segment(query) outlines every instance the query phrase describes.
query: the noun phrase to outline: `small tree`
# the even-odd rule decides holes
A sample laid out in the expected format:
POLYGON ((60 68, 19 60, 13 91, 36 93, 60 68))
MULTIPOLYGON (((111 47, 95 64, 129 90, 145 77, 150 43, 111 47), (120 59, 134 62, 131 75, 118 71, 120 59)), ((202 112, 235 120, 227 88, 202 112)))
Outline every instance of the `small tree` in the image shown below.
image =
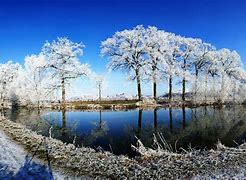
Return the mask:
POLYGON ((52 42, 53 43, 46 42, 43 47, 42 49, 42 53, 45 57, 47 59, 46 70, 50 72, 51 73, 51 77, 56 79, 56 84, 51 87, 54 89, 60 88, 61 89, 62 99, 62 103, 64 106, 65 101, 66 91, 66 85, 70 83, 71 80, 77 78, 81 76, 88 76, 91 72, 88 65, 86 64, 81 64, 79 61, 78 57, 82 55, 84 46, 82 43, 75 43, 71 41, 67 38, 58 38, 58 39, 52 42))
POLYGON ((187 38, 181 37, 179 38, 180 44, 180 50, 181 54, 180 55, 181 67, 183 72, 182 85, 182 100, 185 101, 186 86, 187 78, 189 74, 189 67, 190 69, 192 62, 193 57, 194 59, 194 49, 199 40, 191 38, 187 38))
POLYGON ((101 104, 102 96, 102 91, 104 87, 105 89, 106 80, 103 76, 97 75, 96 75, 94 79, 96 88, 98 91, 98 99, 101 104))
POLYGON ((179 37, 174 34, 159 30, 157 28, 153 27, 149 27, 146 31, 146 50, 150 58, 149 62, 150 66, 147 70, 147 71, 152 79, 153 83, 153 96, 155 100, 156 98, 156 94, 157 80, 162 79, 168 79, 169 89, 169 99, 171 102, 172 98, 172 88, 173 80, 174 76, 179 74, 178 57, 180 57, 180 44, 179 37))
POLYGON ((159 73, 158 74, 159 70, 158 67, 162 57, 161 47, 162 47, 160 40, 162 38, 160 34, 161 34, 159 30, 155 27, 148 27, 145 34, 146 40, 146 51, 149 57, 149 62, 148 62, 150 66, 148 73, 147 71, 148 75, 149 76, 153 83, 153 97, 156 101, 157 99, 157 81, 159 73))
POLYGON ((130 30, 124 30, 120 32, 116 32, 113 36, 114 37, 109 38, 101 43, 101 54, 108 57, 110 61, 107 67, 111 70, 116 70, 120 69, 130 74, 131 81, 136 79, 137 82, 138 100, 142 100, 141 84, 141 80, 143 72, 143 69, 146 64, 146 51, 145 40, 144 33, 145 35, 145 30, 143 26, 137 26, 130 30))
POLYGON ((33 55, 27 56, 25 57, 25 61, 24 68, 25 66, 24 72, 25 80, 27 84, 26 90, 29 91, 29 98, 30 96, 32 102, 36 103, 36 104, 39 109, 40 105, 40 100, 44 100, 46 93, 46 87, 48 79, 47 74, 46 72, 45 74, 46 61, 44 56, 40 54, 41 55, 33 55))
MULTIPOLYGON (((197 44, 195 44, 194 53, 194 58, 192 61, 192 65, 194 69, 195 79, 193 93, 193 98, 195 98, 197 97, 198 87, 198 79, 201 72, 205 72, 205 92, 207 89, 207 85, 208 77, 207 68, 211 68, 210 67, 211 62, 209 56, 209 52, 213 51, 215 48, 210 44, 206 43, 199 39, 197 39, 197 44)), ((206 94, 205 95, 206 97, 206 94)))
POLYGON ((169 85, 168 95, 169 101, 172 101, 172 94, 173 84, 173 80, 175 76, 180 76, 181 74, 181 68, 179 64, 180 51, 180 43, 179 38, 181 37, 174 35, 176 34, 169 33, 168 38, 167 36, 168 41, 167 50, 165 54, 162 59, 160 68, 161 74, 164 78, 168 80, 168 87, 169 85))
POLYGON ((227 76, 230 78, 235 78, 235 79, 239 76, 237 76, 242 66, 241 58, 239 54, 235 51, 231 51, 227 49, 223 49, 219 51, 219 54, 221 57, 220 65, 221 69, 220 68, 221 74, 221 94, 221 99, 223 102, 224 98, 225 80, 225 76, 227 76))
POLYGON ((12 92, 11 88, 15 79, 17 78, 20 67, 20 66, 17 62, 15 65, 12 61, 8 61, 8 62, 4 64, 0 64, 0 84, 1 88, 0 92, 1 96, 2 106, 6 106, 5 105, 8 99, 10 99, 11 92, 12 92))
POLYGON ((213 88, 214 100, 216 100, 216 96, 218 96, 218 100, 219 100, 223 103, 230 93, 231 89, 231 87, 235 86, 235 81, 243 81, 244 77, 244 72, 242 62, 239 54, 235 51, 231 51, 228 49, 224 48, 216 51, 212 51, 208 53, 208 56, 210 60, 210 62, 206 68, 208 73, 212 76, 213 80, 213 88), (220 87, 219 90, 220 93, 219 96, 215 93, 216 84, 215 83, 215 77, 219 77, 218 82, 221 85, 216 87, 220 87), (230 88, 230 83, 232 83, 230 88), (227 83, 227 86, 224 85, 227 83))
POLYGON ((215 85, 216 79, 215 79, 219 74, 219 72, 218 59, 216 58, 217 54, 216 56, 216 51, 214 50, 209 52, 208 52, 207 56, 208 58, 208 62, 205 67, 204 69, 205 73, 205 102, 207 102, 207 96, 208 82, 208 78, 211 77, 212 77, 212 92, 211 94, 213 95, 213 99, 215 102, 216 98, 216 89, 215 85))

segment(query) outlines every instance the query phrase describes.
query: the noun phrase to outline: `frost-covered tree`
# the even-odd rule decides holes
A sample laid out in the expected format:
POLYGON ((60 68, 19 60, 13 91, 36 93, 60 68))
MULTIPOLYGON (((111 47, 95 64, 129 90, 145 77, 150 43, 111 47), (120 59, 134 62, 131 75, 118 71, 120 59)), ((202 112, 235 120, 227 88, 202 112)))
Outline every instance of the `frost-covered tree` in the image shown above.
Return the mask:
POLYGON ((146 51, 149 57, 148 61, 150 65, 150 67, 146 69, 153 82, 153 98, 156 99, 157 97, 157 91, 156 93, 157 85, 157 81, 161 79, 168 79, 169 81, 169 98, 171 101, 172 95, 172 80, 174 76, 178 74, 178 67, 177 58, 179 55, 179 42, 177 42, 177 38, 174 34, 160 30, 159 30, 155 27, 149 27, 146 31, 146 51))
MULTIPOLYGON (((198 90, 199 90, 198 85, 198 81, 200 73, 205 72, 205 78, 206 84, 207 82, 208 74, 206 71, 210 64, 211 64, 209 56, 209 52, 213 51, 215 49, 211 44, 203 42, 201 39, 197 39, 194 49, 194 56, 192 61, 192 65, 194 69, 195 78, 193 90, 193 97, 196 98, 198 90)), ((206 86, 207 84, 204 86, 207 88, 206 86)), ((201 86, 200 87, 201 89, 201 86)))
POLYGON ((182 100, 185 101, 186 86, 186 82, 189 80, 190 72, 191 71, 189 71, 192 64, 192 60, 194 57, 194 50, 197 45, 199 42, 199 40, 198 39, 188 38, 181 37, 177 40, 180 41, 180 49, 179 49, 181 53, 179 58, 181 67, 183 72, 182 83, 182 100))
POLYGON ((24 79, 27 84, 26 85, 26 91, 28 91, 30 100, 32 103, 36 104, 39 109, 41 99, 42 100, 44 100, 47 95, 47 87, 49 80, 50 77, 47 75, 49 75, 46 71, 45 73, 46 62, 45 57, 41 54, 37 55, 30 55, 25 57, 24 70, 24 79))
MULTIPOLYGON (((240 55, 235 51, 231 51, 229 54, 229 57, 225 58, 222 59, 221 64, 222 69, 225 73, 228 78, 233 81, 233 86, 231 87, 237 86, 235 85, 236 81, 241 79, 241 70, 243 66, 240 55)), ((225 87, 225 83, 222 78, 222 84, 221 88, 223 88, 225 87)), ((222 99, 223 101, 223 98, 222 99)))
POLYGON ((42 49, 42 53, 45 57, 47 62, 46 66, 46 70, 50 73, 52 78, 55 79, 56 83, 52 85, 51 89, 61 89, 62 99, 62 103, 65 103, 66 89, 66 85, 68 85, 72 79, 79 78, 77 77, 84 76, 88 76, 92 72, 91 71, 88 64, 81 64, 79 60, 79 56, 83 55, 83 51, 84 45, 81 43, 75 43, 70 40, 67 38, 57 38, 59 39, 52 41, 54 42, 47 42, 43 45, 42 49))
POLYGON ((8 62, 4 64, 0 64, 0 87, 1 85, 0 92, 0 96, 2 104, 2 106, 6 106, 5 105, 9 99, 10 101, 12 90, 11 91, 13 83, 14 82, 18 75, 18 72, 20 68, 20 64, 16 63, 15 65, 12 61, 8 61, 8 62))
POLYGON ((168 34, 163 31, 158 30, 156 27, 151 27, 151 26, 146 29, 145 38, 147 39, 145 40, 146 46, 146 53, 148 54, 149 60, 149 64, 150 68, 147 68, 147 73, 153 83, 153 97, 156 101, 157 99, 157 80, 161 78, 160 75, 160 66, 162 61, 164 61, 166 54, 168 50, 167 44, 168 44, 167 38, 168 34))
POLYGON ((164 57, 163 58, 161 62, 160 71, 161 69, 161 75, 168 80, 168 87, 169 85, 168 95, 170 102, 172 99, 173 80, 175 76, 179 76, 178 77, 182 75, 182 70, 180 66, 179 59, 181 53, 180 50, 180 40, 179 42, 180 37, 170 32, 167 38, 168 42, 167 47, 168 47, 164 57))
MULTIPOLYGON (((182 100, 185 101, 185 97, 187 86, 187 81, 192 89, 192 98, 194 102, 198 102, 202 100, 206 103, 210 100, 210 102, 225 102, 226 100, 241 101, 246 97, 242 93, 246 88, 246 73, 243 67, 240 55, 235 51, 225 49, 216 50, 211 44, 207 43, 200 39, 183 37, 149 26, 147 29, 140 25, 133 28, 117 32, 111 37, 101 43, 101 54, 109 59, 108 70, 122 70, 126 72, 130 80, 137 82, 138 100, 142 99, 141 85, 142 81, 146 79, 152 82, 153 99, 157 99, 157 85, 164 79, 168 81, 169 89, 169 100, 172 101, 172 94, 173 84, 182 77, 182 100)), ((102 90, 105 85, 105 78, 92 72, 87 64, 83 64, 79 61, 79 57, 83 55, 84 44, 80 43, 75 43, 66 38, 59 38, 51 42, 46 42, 43 46, 40 55, 30 55, 25 57, 25 63, 23 67, 10 61, 4 64, 0 64, 0 98, 2 105, 9 100, 21 102, 22 105, 34 104, 39 107, 40 101, 50 98, 46 95, 54 93, 54 90, 61 92, 63 106, 65 102, 67 88, 72 82, 72 80, 82 76, 88 76, 94 82, 98 92, 99 99, 101 102, 102 90)))
POLYGON ((218 59, 215 57, 217 56, 216 53, 218 51, 215 50, 208 52, 207 56, 208 58, 208 62, 205 67, 205 93, 204 91, 205 98, 205 102, 207 102, 208 93, 211 98, 212 95, 214 102, 216 99, 216 95, 217 97, 216 90, 216 77, 220 76, 219 75, 219 70, 218 59), (210 91, 208 91, 209 82, 209 78, 212 78, 212 83, 210 83, 210 91))
POLYGON ((180 71, 181 69, 179 66, 180 63, 178 62, 179 58, 181 55, 180 47, 181 43, 180 40, 180 36, 176 36, 175 34, 156 29, 155 27, 149 27, 146 31, 146 51, 148 55, 149 59, 148 61, 150 65, 150 67, 145 69, 148 75, 152 78, 153 84, 153 96, 156 100, 156 92, 157 80, 163 79, 167 79, 168 80, 169 88, 169 98, 171 101, 172 97, 172 92, 173 78, 176 76, 180 75, 180 71))
POLYGON ((240 70, 242 66, 242 64, 240 56, 236 51, 231 51, 228 49, 224 48, 213 52, 212 54, 213 62, 214 60, 214 65, 217 71, 217 72, 221 79, 220 81, 221 85, 220 92, 220 100, 223 102, 225 100, 228 93, 227 91, 226 93, 226 88, 225 84, 227 79, 233 77, 235 78, 240 70))
POLYGON ((233 80, 234 84, 233 89, 233 99, 234 101, 245 102, 246 97, 245 93, 246 87, 246 73, 243 67, 241 67, 239 71, 238 71, 236 76, 233 80))
POLYGON ((102 90, 105 88, 106 84, 106 80, 104 76, 99 75, 95 75, 93 79, 94 83, 95 81, 95 86, 98 91, 98 99, 101 104, 102 96, 102 90))
POLYGON ((110 62, 109 61, 108 68, 111 70, 116 70, 120 69, 128 73, 131 80, 136 80, 137 82, 138 99, 140 100, 142 99, 141 84, 141 80, 144 73, 144 68, 146 64, 146 52, 145 33, 146 29, 142 26, 137 26, 132 29, 128 30, 124 30, 120 32, 116 32, 111 38, 109 38, 101 43, 101 54, 108 57, 110 62))
POLYGON ((231 87, 232 87, 231 95, 232 101, 237 102, 242 102, 243 99, 244 101, 244 96, 240 95, 242 94, 240 91, 244 92, 244 87, 242 86, 245 86, 246 74, 243 68, 243 66, 239 68, 236 68, 236 69, 233 73, 229 75, 232 85, 231 87))

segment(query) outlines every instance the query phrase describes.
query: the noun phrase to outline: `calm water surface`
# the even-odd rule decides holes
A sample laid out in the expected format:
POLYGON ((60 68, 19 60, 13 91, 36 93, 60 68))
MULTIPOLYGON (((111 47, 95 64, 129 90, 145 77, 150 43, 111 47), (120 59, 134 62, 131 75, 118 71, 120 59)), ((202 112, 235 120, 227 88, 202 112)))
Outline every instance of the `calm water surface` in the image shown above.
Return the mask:
POLYGON ((78 146, 88 146, 94 148, 102 147, 105 150, 112 151, 116 154, 126 154, 131 155, 135 154, 131 150, 131 144, 136 144, 136 137, 142 140, 145 146, 152 147, 153 143, 153 134, 158 132, 162 133, 168 143, 174 147, 175 141, 177 148, 181 147, 186 148, 190 147, 197 148, 212 148, 219 139, 227 146, 234 146, 243 142, 246 138, 246 107, 240 106, 217 108, 212 107, 188 108, 176 108, 164 109, 144 110, 110 111, 98 111, 94 112, 84 111, 55 111, 47 110, 39 112, 34 110, 20 109, 11 110, 7 111, 6 116, 13 121, 20 123, 37 132, 48 137, 50 128, 52 137, 56 138, 68 143, 74 143, 78 146))

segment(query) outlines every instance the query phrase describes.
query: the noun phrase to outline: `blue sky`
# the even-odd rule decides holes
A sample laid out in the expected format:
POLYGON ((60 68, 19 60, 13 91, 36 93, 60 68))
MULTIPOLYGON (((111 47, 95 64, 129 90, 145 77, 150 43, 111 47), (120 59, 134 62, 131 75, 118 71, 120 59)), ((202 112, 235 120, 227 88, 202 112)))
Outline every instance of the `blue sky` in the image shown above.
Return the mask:
MULTIPOLYGON (((242 0, 164 0, 131 0, 76 0, 0 0, 0 62, 3 63, 10 59, 16 62, 22 63, 25 56, 29 54, 39 54, 42 44, 47 40, 52 40, 59 36, 65 36, 76 42, 82 41, 86 46, 84 50, 84 56, 80 57, 81 62, 85 62, 89 63, 94 71, 103 74, 107 74, 108 81, 108 86, 106 94, 111 94, 125 92, 129 94, 136 94, 136 89, 135 84, 126 83, 125 76, 122 72, 114 72, 108 75, 106 69, 107 59, 99 57, 100 51, 100 42, 111 36, 117 31, 133 27, 139 24, 156 26, 161 29, 185 36, 190 37, 197 37, 212 44, 218 48, 227 48, 238 51, 242 58, 244 63, 246 62, 246 1, 242 0)), ((82 81, 77 82, 82 83, 77 93, 88 94, 91 92, 91 85, 82 81)), ((144 94, 151 94, 151 84, 143 84, 143 90, 144 94)), ((167 91, 166 85, 164 84, 158 87, 159 94, 167 91)))

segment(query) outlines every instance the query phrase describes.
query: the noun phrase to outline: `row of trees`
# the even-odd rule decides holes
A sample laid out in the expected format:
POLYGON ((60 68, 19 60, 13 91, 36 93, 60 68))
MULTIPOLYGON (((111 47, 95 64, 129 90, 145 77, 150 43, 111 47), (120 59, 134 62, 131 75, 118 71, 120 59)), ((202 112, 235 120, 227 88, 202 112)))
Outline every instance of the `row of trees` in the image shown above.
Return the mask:
POLYGON ((66 92, 66 88, 71 84, 72 80, 84 76, 91 78, 96 79, 96 82, 102 81, 100 77, 93 72, 91 70, 88 64, 84 64, 80 63, 79 58, 83 54, 83 50, 84 46, 82 43, 75 43, 66 38, 59 38, 52 42, 46 42, 43 46, 39 55, 30 55, 26 56, 24 62, 24 67, 17 63, 15 64, 10 61, 4 64, 0 64, 0 71, 1 99, 3 103, 10 99, 13 102, 20 103, 24 105, 34 104, 40 107, 40 101, 51 100, 55 95, 57 91, 60 91, 61 97, 62 102, 65 102, 66 92))
POLYGON ((236 51, 231 51, 228 49, 221 49, 217 50, 214 46, 199 39, 182 37, 178 35, 160 30, 155 27, 144 28, 143 26, 137 26, 130 30, 125 30, 120 32, 116 32, 112 37, 102 42, 101 47, 101 51, 102 55, 108 57, 110 62, 107 68, 114 70, 120 69, 129 73, 129 78, 132 80, 136 80, 139 100, 142 100, 141 83, 142 80, 148 80, 153 82, 153 98, 157 99, 157 83, 164 80, 168 81, 169 87, 169 99, 172 100, 172 89, 174 81, 182 84, 182 100, 185 100, 187 82, 190 82, 193 100, 201 100, 201 96, 206 102, 208 97, 223 101, 234 94, 234 98, 239 92, 236 87, 240 86, 244 83, 246 78, 240 56, 236 51), (234 86, 228 87, 229 84, 234 86))
MULTIPOLYGON (((157 99, 157 83, 168 82, 169 88, 168 98, 172 100, 173 83, 182 84, 182 100, 186 100, 187 83, 189 83, 190 92, 192 92, 192 100, 197 101, 205 100, 224 101, 233 98, 233 100, 244 99, 243 89, 246 78, 240 56, 236 51, 231 51, 228 49, 221 49, 217 50, 214 46, 199 39, 189 38, 182 37, 153 27, 144 28, 143 26, 137 26, 132 29, 117 32, 111 37, 101 43, 101 55, 109 59, 108 69, 113 70, 121 69, 129 74, 128 79, 137 82, 138 99, 142 101, 141 85, 142 81, 150 81, 153 85, 153 98, 157 99)), ((41 100, 50 100, 56 91, 59 90, 62 102, 65 102, 66 93, 66 89, 71 83, 73 79, 85 76, 92 79, 96 86, 99 92, 99 99, 101 99, 101 90, 105 80, 104 78, 95 74, 90 68, 88 64, 83 64, 79 61, 79 57, 83 55, 84 44, 80 43, 75 43, 66 38, 59 38, 51 42, 46 42, 38 55, 29 55, 25 57, 24 66, 19 64, 15 64, 10 61, 4 64, 0 64, 0 97, 3 103, 7 99, 11 99, 12 102, 19 102, 23 104, 27 104, 31 103, 39 106, 41 100)))

